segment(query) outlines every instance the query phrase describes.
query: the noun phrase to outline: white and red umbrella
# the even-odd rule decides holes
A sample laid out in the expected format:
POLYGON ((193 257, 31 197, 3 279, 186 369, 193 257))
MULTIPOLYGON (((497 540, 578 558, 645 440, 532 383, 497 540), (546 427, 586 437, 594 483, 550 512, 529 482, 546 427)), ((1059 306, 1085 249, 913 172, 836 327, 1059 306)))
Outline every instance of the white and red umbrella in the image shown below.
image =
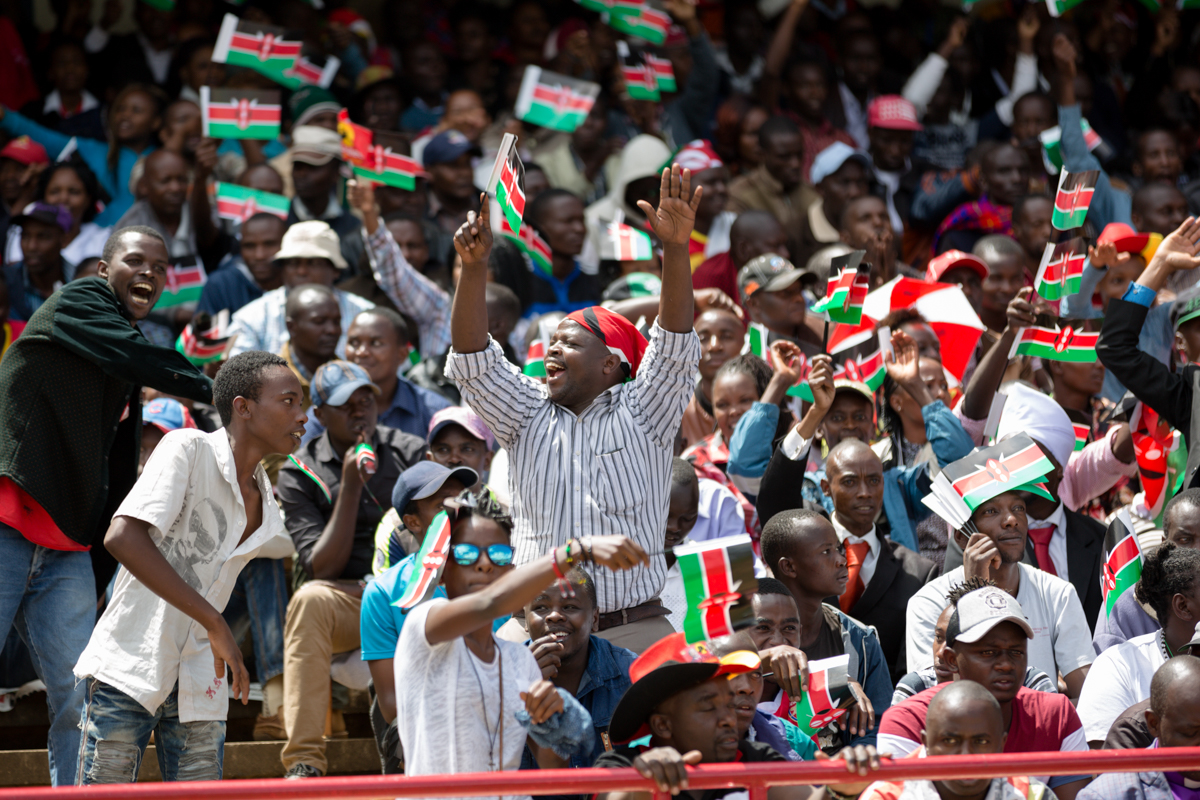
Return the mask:
POLYGON ((831 354, 854 346, 872 335, 872 330, 879 320, 896 310, 913 308, 925 318, 939 339, 943 365, 947 371, 960 381, 985 328, 959 286, 955 284, 931 283, 907 277, 898 277, 867 295, 864 303, 862 323, 858 326, 838 325, 828 341, 831 354))

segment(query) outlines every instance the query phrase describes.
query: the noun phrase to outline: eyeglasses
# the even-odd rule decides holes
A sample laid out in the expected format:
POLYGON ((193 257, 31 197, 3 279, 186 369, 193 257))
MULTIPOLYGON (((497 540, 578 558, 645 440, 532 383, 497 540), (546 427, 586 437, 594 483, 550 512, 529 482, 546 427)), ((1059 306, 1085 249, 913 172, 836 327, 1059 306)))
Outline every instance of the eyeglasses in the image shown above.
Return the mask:
MULTIPOLYGON (((453 546, 452 551, 453 557, 456 563, 462 566, 472 566, 478 561, 482 551, 477 545, 466 543, 461 543, 453 546)), ((513 560, 513 549, 511 545, 505 544, 493 544, 486 548, 487 557, 494 566, 503 567, 511 565, 513 560)))

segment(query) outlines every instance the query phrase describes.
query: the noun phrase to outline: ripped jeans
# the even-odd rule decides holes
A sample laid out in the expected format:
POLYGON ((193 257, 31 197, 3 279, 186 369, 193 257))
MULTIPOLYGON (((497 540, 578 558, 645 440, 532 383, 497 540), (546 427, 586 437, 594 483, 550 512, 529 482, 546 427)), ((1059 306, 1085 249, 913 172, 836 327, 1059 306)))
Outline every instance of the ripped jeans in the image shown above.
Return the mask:
POLYGON ((88 678, 88 700, 82 719, 82 735, 77 785, 135 782, 151 733, 155 734, 156 751, 163 781, 221 780, 226 726, 225 721, 202 721, 183 723, 178 719, 177 686, 156 713, 149 713, 138 702, 122 692, 93 678, 88 678))

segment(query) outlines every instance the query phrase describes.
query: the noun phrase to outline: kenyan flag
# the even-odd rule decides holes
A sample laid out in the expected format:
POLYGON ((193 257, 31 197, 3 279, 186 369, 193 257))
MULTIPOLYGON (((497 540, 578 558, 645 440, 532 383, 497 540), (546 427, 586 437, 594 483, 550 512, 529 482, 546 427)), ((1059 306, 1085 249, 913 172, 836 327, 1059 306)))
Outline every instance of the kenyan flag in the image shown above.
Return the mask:
POLYGON ((415 180, 422 170, 417 161, 409 157, 395 153, 391 147, 385 146, 379 141, 378 132, 350 121, 347 110, 343 108, 338 113, 338 132, 342 137, 342 158, 350 164, 355 175, 372 182, 391 186, 409 191, 415 190, 415 180))
POLYGON ((1095 170, 1077 173, 1069 173, 1064 170, 1060 175, 1059 186, 1055 197, 1052 215, 1052 226, 1058 230, 1068 230, 1083 226, 1098 178, 1099 172, 1095 170))
MULTIPOLYGON (((882 350, 877 349, 873 354, 858 356, 849 356, 840 364, 834 367, 833 380, 847 380, 865 384, 873 391, 877 391, 887 377, 882 350)), ((804 369, 805 378, 787 391, 787 395, 799 397, 808 402, 814 401, 811 389, 807 381, 807 369, 804 369)))
POLYGON ((610 13, 612 10, 612 0, 575 0, 579 5, 585 9, 599 13, 610 13))
POLYGON ((649 235, 627 224, 612 222, 607 227, 606 236, 601 240, 599 252, 601 260, 632 261, 644 261, 653 258, 653 248, 649 235))
POLYGON ((543 70, 530 64, 525 71, 513 112, 519 119, 539 126, 570 133, 581 125, 590 112, 600 91, 598 84, 572 78, 543 70))
POLYGON ((661 96, 659 91, 657 78, 651 66, 645 59, 645 55, 639 51, 632 51, 624 40, 618 40, 617 49, 621 68, 622 80, 631 99, 642 100, 659 101, 661 96))
POLYGON ((523 374, 533 378, 545 378, 546 374, 544 362, 546 347, 545 341, 537 340, 530 344, 527 355, 527 359, 523 368, 523 374))
POLYGON ((279 76, 272 76, 280 83, 290 89, 295 90, 307 85, 314 85, 323 88, 328 88, 339 70, 341 62, 336 56, 315 56, 311 57, 300 54, 292 66, 286 70, 279 76))
POLYGON ((1093 363, 1097 360, 1096 345, 1099 333, 1089 333, 1070 326, 1060 330, 1036 327, 1021 328, 1009 356, 1022 355, 1036 356, 1044 359, 1080 363, 1093 363))
POLYGON ((1082 450, 1086 447, 1091 432, 1090 425, 1083 423, 1073 423, 1072 424, 1074 430, 1075 438, 1074 452, 1078 452, 1082 450))
POLYGON ((1124 592, 1133 588, 1140 579, 1142 570, 1142 555, 1138 539, 1132 528, 1132 524, 1127 508, 1120 510, 1107 529, 1104 542, 1105 561, 1101 583, 1105 602, 1105 616, 1111 616, 1112 610, 1117 600, 1124 592))
POLYGON ((327 502, 334 503, 330 491, 324 481, 307 465, 295 457, 295 455, 289 455, 288 460, 301 472, 311 479, 318 487, 323 494, 327 502))
POLYGON ((175 349, 194 364, 199 365, 220 361, 231 343, 231 338, 228 332, 230 315, 227 308, 214 317, 202 312, 197 314, 185 328, 176 341, 175 349), (198 326, 208 326, 202 331, 196 330, 198 326))
POLYGON ((686 641, 690 644, 732 634, 736 630, 750 626, 754 620, 751 596, 757 589, 757 581, 754 575, 754 556, 750 536, 740 535, 686 545, 674 548, 683 581, 688 607, 683 626, 686 641))
POLYGON ((447 511, 441 511, 436 515, 426 531, 422 544, 416 555, 414 569, 402 596, 391 605, 403 609, 410 609, 429 597, 440 583, 441 576, 450 551, 451 525, 447 511))
POLYGON ((745 353, 751 353, 766 361, 769 348, 769 331, 763 324, 751 322, 748 327, 746 335, 746 340, 742 352, 745 353))
POLYGON ((1084 0, 1046 0, 1046 4, 1049 11, 1050 16, 1056 18, 1060 16, 1076 6, 1081 4, 1084 0))
POLYGON ((517 136, 511 134, 504 134, 486 189, 489 194, 494 194, 510 229, 519 234, 521 229, 526 200, 524 188, 524 169, 516 147, 517 136))
POLYGON ((217 211, 220 218, 241 224, 258 213, 268 213, 285 220, 290 211, 290 201, 284 196, 257 190, 230 183, 218 182, 214 184, 217 211))
POLYGON ((1168 478, 1168 460, 1170 452, 1174 449, 1174 435, 1169 424, 1154 411, 1143 403, 1139 403, 1130 423, 1139 477, 1144 495, 1143 503, 1153 517, 1157 517, 1162 510, 1166 500, 1171 494, 1168 478))
POLYGON ((645 63, 652 69, 656 82, 659 92, 675 92, 677 88, 672 63, 667 59, 660 58, 647 52, 644 56, 645 63))
POLYGON ((845 269, 829 277, 826 297, 813 304, 811 310, 815 313, 825 313, 830 321, 854 325, 861 323, 863 305, 869 289, 869 265, 860 263, 855 270, 845 269))
POLYGON ((534 267, 546 275, 551 275, 553 270, 552 252, 548 244, 538 233, 532 225, 523 225, 518 234, 509 226, 507 217, 501 217, 500 233, 510 239, 518 248, 521 252, 529 258, 534 267))
POLYGON ((167 266, 166 286, 154 308, 163 309, 197 302, 206 283, 206 274, 203 266, 198 263, 195 258, 189 256, 181 259, 179 263, 167 266))
MULTIPOLYGON (((1061 129, 1058 125, 1039 134, 1042 150, 1043 163, 1047 172, 1051 174, 1058 174, 1062 168, 1061 141, 1061 129)), ((1083 136, 1090 153, 1104 146, 1106 152, 1111 150, 1104 143, 1100 136, 1091 127, 1087 120, 1083 118, 1081 125, 1083 136)))
POLYGON ((272 140, 277 139, 280 132, 281 114, 280 95, 279 91, 263 91, 244 89, 220 89, 204 86, 200 89, 203 135, 210 138, 272 140))
POLYGON ((614 12, 610 17, 608 24, 615 30, 626 34, 644 39, 656 45, 662 45, 665 41, 667 33, 671 23, 670 15, 642 4, 636 14, 618 14, 614 2, 614 12))
POLYGON ((1053 470, 1052 464, 1028 435, 1020 434, 987 448, 981 449, 945 467, 943 474, 956 494, 960 496, 972 512, 981 504, 1004 492, 1020 488, 1029 490, 1026 485, 1040 482, 1047 473, 1053 470))
POLYGON ((814 739, 819 731, 846 714, 848 709, 840 707, 844 701, 852 697, 847 675, 849 655, 843 654, 838 656, 809 662, 807 691, 793 702, 792 709, 793 721, 804 734, 814 739))
POLYGON ((298 37, 290 38, 284 29, 273 26, 244 22, 234 15, 227 13, 224 17, 212 58, 215 62, 251 68, 277 81, 293 66, 301 54, 302 44, 298 37))
POLYGON ((1078 293, 1080 289, 1084 264, 1086 257, 1086 248, 1082 238, 1076 238, 1056 244, 1047 243, 1035 281, 1037 294, 1051 302, 1078 293))

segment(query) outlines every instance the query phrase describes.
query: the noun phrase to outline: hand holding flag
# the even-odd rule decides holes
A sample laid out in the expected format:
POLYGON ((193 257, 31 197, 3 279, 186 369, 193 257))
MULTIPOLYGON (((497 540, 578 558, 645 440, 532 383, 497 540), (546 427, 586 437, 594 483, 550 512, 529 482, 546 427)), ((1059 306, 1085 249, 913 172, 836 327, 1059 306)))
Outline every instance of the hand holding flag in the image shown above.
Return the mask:
POLYGON ((480 194, 481 210, 477 215, 474 211, 468 212, 467 220, 454 235, 454 247, 463 261, 464 269, 469 265, 482 265, 486 267, 492 247, 493 237, 490 225, 489 202, 486 194, 480 194))

